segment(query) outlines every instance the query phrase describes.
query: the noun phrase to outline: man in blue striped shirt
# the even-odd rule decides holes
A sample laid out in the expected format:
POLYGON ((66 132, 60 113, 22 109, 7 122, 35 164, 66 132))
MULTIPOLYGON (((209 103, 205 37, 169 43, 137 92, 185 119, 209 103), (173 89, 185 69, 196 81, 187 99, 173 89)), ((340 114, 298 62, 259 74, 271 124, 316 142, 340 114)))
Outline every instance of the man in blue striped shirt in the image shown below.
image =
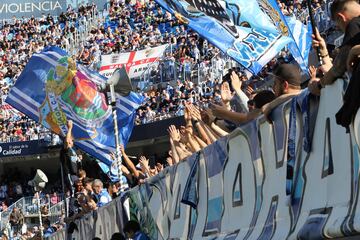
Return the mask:
POLYGON ((105 205, 109 203, 112 199, 110 195, 107 190, 103 188, 103 184, 101 180, 97 179, 95 179, 92 186, 93 188, 94 193, 94 197, 98 207, 104 206, 105 205))

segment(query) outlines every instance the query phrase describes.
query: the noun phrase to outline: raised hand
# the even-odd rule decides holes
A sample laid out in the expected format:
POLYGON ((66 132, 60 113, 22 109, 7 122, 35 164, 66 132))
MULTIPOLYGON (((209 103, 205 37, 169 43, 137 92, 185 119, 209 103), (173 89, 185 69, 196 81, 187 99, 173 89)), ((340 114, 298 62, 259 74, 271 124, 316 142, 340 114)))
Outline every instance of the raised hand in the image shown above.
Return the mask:
POLYGON ((249 97, 254 91, 254 90, 251 86, 247 86, 246 91, 246 93, 249 97))
POLYGON ((323 54, 323 56, 328 54, 326 46, 326 42, 325 42, 324 38, 322 38, 317 28, 316 29, 315 34, 312 34, 312 39, 313 37, 312 44, 313 48, 316 50, 318 47, 322 56, 323 54))
POLYGON ((171 139, 175 142, 179 142, 180 140, 180 133, 178 129, 173 125, 171 125, 170 127, 169 125, 168 131, 171 139))
POLYGON ((189 105, 189 108, 190 114, 193 120, 197 121, 201 121, 202 119, 200 111, 197 107, 193 105, 189 105))
POLYGON ((157 163, 156 166, 157 171, 160 172, 164 169, 163 165, 161 163, 157 163))
POLYGON ((310 66, 309 69, 310 79, 316 79, 316 74, 317 70, 315 66, 310 66))
MULTIPOLYGON (((216 118, 213 114, 212 110, 208 108, 207 108, 201 113, 205 116, 206 114, 208 121, 207 123, 210 124, 213 122, 214 122, 215 118, 216 118)), ((204 120, 204 117, 203 118, 204 120)))
POLYGON ((192 104, 187 103, 185 106, 184 117, 186 122, 190 122, 191 120, 191 114, 189 109, 191 105, 192 104))
POLYGON ((225 104, 229 102, 232 98, 233 97, 231 91, 230 92, 230 87, 228 83, 226 82, 224 82, 221 86, 221 97, 224 104, 225 102, 225 104))
POLYGON ((125 155, 125 152, 124 147, 121 143, 120 148, 120 152, 123 154, 121 155, 125 155))
POLYGON ((141 156, 139 160, 140 165, 146 168, 147 169, 149 169, 149 161, 145 156, 141 156))
POLYGON ((224 106, 220 106, 215 104, 211 104, 210 108, 213 115, 217 117, 220 117, 221 118, 224 112, 224 111, 228 111, 228 109, 224 106))
POLYGON ((68 120, 67 125, 68 129, 72 129, 73 127, 73 121, 72 120, 68 120))
POLYGON ((233 71, 230 77, 232 86, 236 91, 241 91, 242 83, 242 82, 239 77, 236 73, 237 72, 233 71))
POLYGON ((171 166, 173 165, 173 161, 172 157, 167 157, 166 162, 167 160, 168 165, 171 166))

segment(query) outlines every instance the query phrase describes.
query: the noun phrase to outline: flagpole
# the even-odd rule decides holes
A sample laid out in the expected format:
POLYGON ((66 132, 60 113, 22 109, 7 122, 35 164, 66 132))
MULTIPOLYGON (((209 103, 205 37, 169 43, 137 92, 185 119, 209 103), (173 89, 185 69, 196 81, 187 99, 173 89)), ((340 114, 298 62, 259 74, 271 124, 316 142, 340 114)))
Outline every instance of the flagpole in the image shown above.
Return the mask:
MULTIPOLYGON (((311 5, 311 0, 307 0, 307 5, 309 13, 311 28, 312 26, 312 31, 315 36, 316 34, 316 27, 313 13, 311 5)), ((323 65, 323 60, 321 56, 320 49, 319 47, 316 47, 316 52, 317 56, 320 66, 323 65)))
POLYGON ((112 110, 114 126, 115 139, 116 147, 116 158, 118 169, 118 175, 121 186, 124 184, 122 180, 122 172, 121 168, 122 162, 122 157, 120 149, 120 143, 118 126, 117 117, 116 104, 116 100, 115 89, 113 84, 111 84, 110 87, 110 99, 111 103, 110 103, 112 110))

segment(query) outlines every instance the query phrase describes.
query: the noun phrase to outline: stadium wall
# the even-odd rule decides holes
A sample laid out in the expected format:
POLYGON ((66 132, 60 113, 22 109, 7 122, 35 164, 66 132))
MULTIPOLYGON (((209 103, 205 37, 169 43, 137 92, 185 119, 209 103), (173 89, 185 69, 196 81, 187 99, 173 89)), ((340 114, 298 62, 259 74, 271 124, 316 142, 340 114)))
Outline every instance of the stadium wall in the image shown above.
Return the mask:
MULTIPOLYGON (((335 115, 342 105, 344 82, 340 80, 322 90, 316 121, 311 121, 317 108, 312 99, 310 103, 310 113, 298 108, 296 114, 290 113, 294 102, 290 101, 276 109, 273 115, 273 124, 270 124, 262 117, 239 128, 227 137, 220 140, 175 166, 166 169, 161 173, 144 184, 128 192, 132 219, 137 219, 145 232, 153 239, 313 239, 332 238, 360 234, 359 177, 359 158, 360 112, 356 116, 350 133, 346 133, 345 129, 336 124, 335 115), (309 144, 311 137, 313 128, 313 143, 309 144)), ((305 103, 300 99, 298 104, 305 103)))
POLYGON ((111 236, 116 232, 122 231, 127 214, 124 212, 123 203, 119 197, 107 205, 100 208, 96 211, 83 216, 81 219, 76 220, 72 226, 71 234, 67 234, 65 230, 63 229, 57 232, 47 239, 50 240, 62 240, 66 239, 79 240, 92 240, 95 236, 100 238, 104 240, 111 239, 111 236))

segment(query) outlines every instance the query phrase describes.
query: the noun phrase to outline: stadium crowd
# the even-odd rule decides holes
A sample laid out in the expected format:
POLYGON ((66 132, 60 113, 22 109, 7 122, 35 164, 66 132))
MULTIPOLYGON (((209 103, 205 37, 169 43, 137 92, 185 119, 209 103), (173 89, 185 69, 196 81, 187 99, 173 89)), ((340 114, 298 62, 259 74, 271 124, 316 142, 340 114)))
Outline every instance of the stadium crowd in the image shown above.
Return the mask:
MULTIPOLYGON (((280 58, 273 59, 259 75, 250 79, 238 68, 233 68, 227 72, 222 72, 225 63, 217 50, 160 8, 151 0, 142 5, 138 2, 134 5, 121 1, 111 1, 108 21, 98 29, 93 29, 76 57, 78 61, 98 70, 101 54, 130 51, 171 42, 174 48, 165 56, 171 61, 180 63, 180 69, 188 61, 198 65, 216 58, 219 74, 214 78, 207 77, 199 84, 195 84, 188 78, 177 80, 175 84, 168 83, 164 86, 152 86, 143 94, 146 100, 144 104, 138 111, 136 124, 143 124, 175 116, 184 116, 186 125, 178 128, 172 125, 168 128, 170 145, 166 162, 157 161, 155 166, 150 166, 147 156, 140 156, 135 163, 127 155, 125 149, 121 148, 123 159, 123 172, 127 180, 127 186, 122 186, 120 182, 112 183, 89 177, 83 169, 70 164, 67 172, 69 176, 68 189, 70 193, 69 215, 56 224, 51 224, 49 220, 44 220, 44 232, 46 236, 50 235, 66 223, 70 225, 78 218, 110 202, 112 198, 120 196, 123 189, 140 184, 162 171, 165 167, 173 165, 231 132, 237 126, 263 114, 268 117, 273 108, 301 92, 301 79, 300 72, 293 64, 288 64, 291 60, 285 52, 280 54, 280 58), (262 88, 257 89, 257 84, 269 71, 273 72, 273 91, 262 88)), ((69 44, 64 36, 71 34, 78 21, 96 9, 94 5, 76 10, 69 9, 55 21, 50 15, 40 19, 16 20, 11 24, 4 24, 0 37, 1 50, 0 75, 2 96, 6 96, 9 90, 24 67, 31 54, 40 50, 46 45, 55 44, 61 46, 69 44)), ((341 76, 346 69, 339 65, 339 57, 334 58, 334 63, 330 57, 324 40, 318 33, 314 35, 313 47, 319 47, 324 60, 324 65, 318 69, 312 67, 309 89, 314 95, 319 95, 321 87, 331 83, 334 78, 341 76)), ((8 141, 7 136, 15 137, 19 140, 37 139, 37 135, 41 130, 40 126, 18 113, 17 117, 12 114, 6 114, 9 109, 1 108, 1 142, 8 141)), ((356 66, 356 58, 360 53, 358 46, 351 49, 358 42, 350 41, 355 34, 349 33, 343 28, 348 49, 344 56, 340 55, 342 64, 347 59, 349 69, 356 66)), ((296 14, 305 9, 303 1, 278 1, 284 13, 296 14)), ((354 5, 346 20, 335 17, 337 25, 348 23, 360 16, 360 4, 350 0, 346 3, 354 5)), ((22 184, 14 183, 5 187, 18 191, 22 184)), ((71 140, 65 142, 65 150, 72 149, 71 140)), ((314 7, 319 7, 325 2, 314 0, 314 7)), ((333 15, 343 11, 341 7, 334 8, 333 15)), ((39 231, 33 228, 33 232, 23 233, 33 236, 39 231)), ((0 191, 0 199, 4 191, 2 185, 0 191)), ((1 205, 2 210, 6 209, 6 204, 1 205)))
MULTIPOLYGON (((295 16, 300 17, 307 9, 307 1, 303 0, 285 1, 287 0, 279 0, 277 1, 278 3, 280 8, 284 15, 290 15, 294 14, 295 16)), ((313 12, 325 5, 327 1, 325 0, 311 0, 313 12)))
POLYGON ((41 138, 51 139, 52 136, 41 126, 28 118, 14 109, 9 105, 5 103, 6 96, 20 74, 33 53, 39 52, 46 46, 52 45, 65 46, 67 43, 68 36, 71 36, 76 26, 85 18, 90 16, 96 8, 95 4, 85 7, 81 7, 76 11, 70 8, 56 19, 52 15, 43 16, 38 19, 33 17, 29 19, 13 19, 9 22, 5 22, 0 29, 0 86, 1 90, 0 109, 0 142, 35 140, 41 138))
MULTIPOLYGON (((91 29, 89 35, 75 54, 77 61, 95 70, 99 69, 102 54, 116 53, 142 49, 171 43, 171 51, 168 51, 164 57, 162 66, 165 71, 163 81, 181 79, 186 86, 191 79, 191 72, 193 68, 208 69, 203 76, 206 79, 210 78, 209 70, 215 68, 215 76, 211 76, 212 86, 216 85, 222 75, 225 62, 218 50, 197 34, 186 27, 173 16, 166 12, 152 0, 132 4, 126 1, 120 1, 110 0, 109 14, 104 23, 101 23, 100 27, 91 29), (180 79, 179 74, 184 74, 180 79)), ((3 24, 0 29, 0 86, 2 95, 0 113, 0 142, 35 140, 39 138, 53 138, 43 127, 24 116, 8 105, 4 101, 10 89, 33 53, 40 51, 47 45, 57 45, 65 48, 69 46, 75 37, 75 28, 81 28, 83 23, 97 13, 96 5, 89 5, 75 10, 70 7, 57 18, 49 15, 44 15, 39 19, 32 18, 28 19, 14 19, 10 22, 3 24)), ((163 104, 155 108, 152 104, 151 111, 147 110, 148 101, 139 112, 137 123, 145 123, 181 114, 183 106, 175 107, 179 97, 167 92, 172 103, 164 109, 163 104)), ((278 1, 285 14, 297 13, 306 11, 305 1, 278 1)), ((199 96, 194 101, 201 101, 204 96, 208 98, 207 87, 203 85, 197 92, 199 96)), ((164 88, 160 87, 156 91, 157 100, 162 101, 164 88)), ((181 98, 193 100, 194 96, 186 92, 181 98)), ((154 79, 160 79, 159 70, 154 70, 152 75, 154 79)), ((313 4, 316 8, 326 2, 314 0, 313 4)), ((218 94, 210 88, 213 97, 218 94)), ((54 143, 59 143, 58 139, 54 139, 54 143)), ((153 102, 153 96, 148 100, 153 102)), ((155 84, 159 80, 154 80, 155 84)))

